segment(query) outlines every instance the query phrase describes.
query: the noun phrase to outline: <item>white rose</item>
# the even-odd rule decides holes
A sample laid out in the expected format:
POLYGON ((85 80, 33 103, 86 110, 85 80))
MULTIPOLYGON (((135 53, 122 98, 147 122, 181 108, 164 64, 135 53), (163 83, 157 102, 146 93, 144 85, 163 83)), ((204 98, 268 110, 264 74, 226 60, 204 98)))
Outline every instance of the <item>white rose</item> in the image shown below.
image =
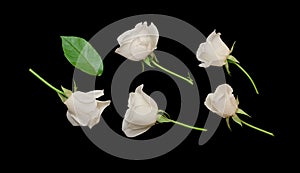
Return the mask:
POLYGON ((125 133, 127 137, 134 137, 139 135, 145 132, 149 129, 155 124, 158 117, 157 112, 158 114, 158 107, 156 102, 149 96, 143 92, 143 84, 136 88, 135 92, 130 93, 129 96, 128 104, 128 108, 124 117, 122 125, 122 129, 124 133, 125 133))
POLYGON ((224 118, 226 118, 234 115, 236 112, 238 108, 238 104, 233 94, 232 95, 233 90, 230 85, 226 84, 222 84, 217 87, 214 93, 212 93, 208 94, 204 103, 209 110, 215 113, 224 118))
POLYGON ((151 53, 155 50, 158 42, 159 37, 159 33, 156 27, 152 22, 149 27, 148 25, 147 27, 147 22, 142 23, 142 22, 136 25, 134 29, 129 30, 120 35, 117 39, 118 43, 119 43, 120 47, 115 50, 115 52, 127 58, 128 59, 135 61, 139 61, 144 59, 151 53))
POLYGON ((196 55, 198 60, 203 62, 198 66, 202 67, 217 66, 221 66, 225 65, 225 62, 227 58, 230 53, 230 51, 228 47, 226 45, 221 39, 220 36, 221 34, 220 33, 216 33, 215 30, 207 37, 207 39, 205 43, 201 43, 197 51, 196 55))
POLYGON ((106 101, 99 101, 95 99, 97 98, 104 95, 104 94, 103 90, 96 90, 84 93, 86 92, 77 91, 71 94, 68 98, 64 103, 67 107, 68 109, 67 114, 67 118, 73 126, 88 126, 90 129, 100 121, 100 117, 104 109, 110 104, 110 100, 106 101))

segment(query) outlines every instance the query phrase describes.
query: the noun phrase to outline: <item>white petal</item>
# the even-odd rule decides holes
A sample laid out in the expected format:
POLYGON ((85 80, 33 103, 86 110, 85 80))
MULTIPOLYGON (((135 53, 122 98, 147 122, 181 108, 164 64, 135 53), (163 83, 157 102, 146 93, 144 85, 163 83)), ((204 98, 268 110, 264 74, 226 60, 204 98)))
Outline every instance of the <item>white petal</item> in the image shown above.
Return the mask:
POLYGON ((90 129, 94 126, 99 123, 101 117, 99 116, 98 116, 94 118, 89 121, 88 126, 90 129))
POLYGON ((151 128, 152 126, 153 125, 144 126, 140 125, 136 125, 129 122, 124 119, 122 123, 122 130, 128 138, 129 137, 135 137, 145 132, 151 128))
POLYGON ((91 114, 90 112, 90 117, 92 117, 89 122, 88 124, 89 128, 93 128, 92 127, 100 122, 101 116, 105 108, 110 105, 111 101, 109 100, 107 101, 97 101, 97 110, 93 113, 91 114))
POLYGON ((219 94, 220 93, 226 93, 231 94, 233 91, 232 87, 228 84, 222 84, 220 85, 216 88, 215 93, 219 94))
POLYGON ((135 61, 139 61, 139 59, 136 59, 132 54, 130 51, 130 47, 131 43, 130 42, 125 44, 124 44, 115 50, 115 52, 121 55, 130 60, 135 61))
POLYGON ((69 111, 73 114, 75 114, 76 110, 74 104, 74 99, 73 94, 63 103, 67 106, 68 110, 69 111))
POLYGON ((225 108, 226 104, 226 98, 224 94, 220 95, 222 94, 216 95, 215 93, 212 100, 212 104, 214 108, 219 114, 220 116, 224 116, 225 109, 226 107, 225 108))
POLYGON ((89 95, 94 98, 98 98, 104 95, 104 90, 95 90, 88 92, 85 94, 89 95))
POLYGON ((157 119, 157 109, 152 109, 148 112, 137 112, 136 110, 128 109, 128 113, 126 115, 125 113, 124 119, 125 119, 129 122, 139 125, 147 125, 155 123, 157 119))
POLYGON ((134 119, 135 120, 134 122, 138 124, 151 124, 155 122, 156 122, 157 118, 158 107, 157 104, 150 96, 143 92, 143 85, 140 85, 140 86, 136 88, 136 98, 134 103, 135 107, 132 109, 134 113, 136 115, 134 119))
POLYGON ((207 42, 211 44, 216 54, 217 55, 221 57, 227 57, 229 55, 230 51, 226 44, 224 43, 220 37, 221 34, 219 33, 217 33, 214 31, 208 36, 207 41, 207 42))
POLYGON ((67 115, 66 113, 67 118, 72 125, 75 126, 79 126, 78 122, 74 119, 74 115, 72 114, 68 111, 67 110, 67 115))
POLYGON ((157 28, 152 22, 148 28, 148 31, 151 36, 152 40, 152 44, 155 45, 154 47, 156 48, 156 46, 158 43, 159 37, 159 33, 157 28))
POLYGON ((152 22, 149 27, 146 22, 143 23, 138 23, 135 27, 134 29, 128 30, 131 32, 126 31, 124 35, 120 37, 118 43, 120 41, 123 43, 131 42, 133 40, 137 38, 150 37, 151 37, 151 40, 154 45, 157 45, 158 40, 159 36, 159 33, 157 28, 152 22))
POLYGON ((224 56, 222 57, 216 58, 216 59, 210 62, 211 67, 212 66, 216 66, 220 67, 224 65, 225 65, 226 61, 226 57, 224 56))
POLYGON ((93 111, 95 108, 96 110, 96 103, 95 99, 91 100, 90 96, 87 96, 87 97, 84 95, 85 93, 82 95, 81 96, 82 92, 78 93, 73 93, 64 103, 67 107, 69 112, 75 115, 84 114, 86 114, 93 111))
POLYGON ((149 96, 148 98, 146 97, 147 98, 143 97, 146 95, 143 91, 143 89, 144 85, 142 84, 138 86, 135 90, 135 92, 133 96, 132 101, 134 101, 134 106, 148 105, 149 101, 149 96))
POLYGON ((122 127, 123 132, 129 137, 134 137, 139 135, 145 132, 149 129, 155 124, 157 117, 158 108, 156 102, 149 96, 142 91, 144 84, 142 84, 136 88, 134 93, 129 93, 128 106, 129 108, 127 109, 123 120, 122 127))
POLYGON ((135 37, 140 31, 144 29, 144 27, 141 21, 140 23, 136 24, 135 28, 129 30, 120 35, 117 39, 117 40, 120 45, 121 47, 122 45, 123 44, 129 41, 135 37))
POLYGON ((105 101, 97 101, 97 109, 100 110, 100 115, 101 115, 105 108, 110 105, 111 101, 109 100, 105 101))
POLYGON ((130 92, 132 93, 129 93, 128 104, 128 108, 132 108, 134 105, 133 106, 134 101, 134 97, 135 93, 134 92, 130 92))
POLYGON ((152 52, 153 52, 156 47, 153 47, 153 45, 151 45, 151 41, 149 37, 146 38, 148 39, 140 40, 144 38, 138 38, 132 41, 130 46, 129 49, 131 50, 129 50, 134 58, 132 58, 139 61, 144 59, 152 52))
POLYGON ((213 103, 213 95, 214 97, 213 93, 209 93, 211 94, 208 94, 204 103, 207 108, 211 111, 222 117, 223 117, 222 113, 219 112, 215 107, 213 103))
POLYGON ((142 84, 138 86, 135 90, 135 92, 140 93, 144 92, 143 91, 144 84, 142 84))
POLYGON ((88 114, 77 114, 73 116, 73 117, 80 126, 87 126, 91 118, 92 117, 88 114))
POLYGON ((222 57, 216 56, 215 51, 211 45, 211 44, 208 43, 206 41, 205 43, 201 43, 197 51, 196 56, 199 61, 203 62, 201 65, 200 63, 200 67, 208 67, 212 65, 213 66, 221 66, 225 64, 226 57, 222 57))
POLYGON ((224 117, 232 116, 235 112, 237 108, 237 103, 235 99, 233 93, 232 95, 233 90, 230 85, 226 84, 223 84, 218 86, 213 94, 212 101, 212 105, 217 112, 219 112, 219 116, 220 115, 224 117))
POLYGON ((95 101, 95 98, 93 93, 91 92, 86 93, 86 92, 85 92, 78 91, 74 92, 72 96, 74 97, 74 100, 76 100, 82 103, 91 103, 95 101))
POLYGON ((94 101, 90 103, 82 103, 81 100, 73 99, 73 103, 71 104, 73 104, 72 109, 69 109, 69 111, 76 115, 85 114, 87 114, 94 111, 96 109, 97 105, 95 98, 94 101))
POLYGON ((225 101, 225 106, 224 115, 230 116, 234 115, 237 109, 237 104, 235 98, 231 96, 227 95, 226 102, 225 101))
POLYGON ((121 47, 117 48, 115 52, 127 58, 128 59, 135 61, 139 61, 144 59, 152 52, 156 49, 157 44, 159 36, 159 35, 158 31, 156 27, 152 22, 148 27, 146 22, 143 23, 139 23, 134 27, 136 28, 127 31, 120 35, 117 39, 120 46, 121 47))
POLYGON ((203 62, 204 63, 208 63, 210 60, 210 56, 207 52, 206 54, 205 48, 206 46, 210 46, 206 43, 201 43, 198 48, 196 54, 196 56, 198 60, 203 62))

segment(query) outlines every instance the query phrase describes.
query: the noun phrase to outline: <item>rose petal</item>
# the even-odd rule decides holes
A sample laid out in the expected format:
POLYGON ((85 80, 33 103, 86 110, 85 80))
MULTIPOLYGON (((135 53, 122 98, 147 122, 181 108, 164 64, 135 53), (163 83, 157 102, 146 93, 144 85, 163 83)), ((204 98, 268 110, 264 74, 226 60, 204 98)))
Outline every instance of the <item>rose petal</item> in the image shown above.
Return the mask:
POLYGON ((211 57, 215 56, 211 54, 210 53, 209 51, 205 51, 206 47, 210 47, 209 46, 208 44, 201 44, 197 52, 197 59, 202 62, 199 66, 202 67, 206 68, 212 65, 212 59, 211 57))
POLYGON ((94 98, 98 98, 104 95, 104 90, 95 90, 88 92, 85 94, 89 95, 94 98))
POLYGON ((213 103, 213 97, 214 97, 213 93, 209 93, 211 94, 208 94, 205 100, 204 105, 211 111, 222 117, 224 116, 221 114, 220 113, 215 107, 213 103))
POLYGON ((134 93, 133 92, 129 94, 128 105, 129 108, 126 111, 123 121, 126 121, 128 125, 128 123, 133 124, 139 126, 139 129, 145 126, 146 127, 147 127, 156 123, 157 117, 158 107, 155 101, 149 96, 144 93, 142 89, 143 89, 143 84, 141 84, 141 85, 137 87, 134 93))
POLYGON ((151 39, 148 37, 141 37, 143 38, 138 38, 132 41, 129 47, 130 50, 128 50, 132 53, 133 59, 139 61, 145 59, 150 53, 154 51, 155 47, 154 48, 152 44, 151 46, 151 39), (143 39, 145 40, 140 40, 143 39))
POLYGON ((136 24, 135 28, 128 30, 122 34, 117 38, 117 40, 121 47, 124 44, 128 43, 128 41, 129 41, 135 37, 136 37, 137 33, 138 35, 140 31, 141 32, 145 27, 144 24, 148 25, 147 24, 147 22, 143 24, 141 21, 140 23, 136 24))
POLYGON ((68 111, 67 110, 67 115, 66 113, 67 118, 72 125, 75 126, 79 126, 78 121, 77 123, 76 119, 74 119, 75 116, 68 111))
POLYGON ((156 49, 157 44, 159 36, 159 35, 158 31, 156 27, 152 22, 148 27, 146 22, 142 23, 139 23, 132 29, 125 32, 118 37, 117 40, 120 46, 120 47, 115 50, 115 52, 127 58, 128 59, 135 61, 140 61, 144 59, 152 52, 156 49))
POLYGON ((128 113, 125 114, 124 119, 129 122, 139 125, 147 125, 155 123, 157 119, 157 110, 153 109, 152 108, 151 112, 145 113, 138 113, 132 110, 128 109, 128 113))
POLYGON ((68 107, 67 116, 68 119, 72 125, 88 126, 91 128, 100 121, 100 117, 104 109, 110 104, 110 100, 106 101, 99 101, 95 99, 104 95, 104 90, 93 90, 95 91, 85 92, 77 91, 71 94, 70 97, 63 103, 68 107))
POLYGON ((215 53, 217 53, 215 54, 221 58, 224 57, 227 57, 229 55, 230 51, 226 44, 224 43, 220 37, 221 33, 216 33, 215 30, 208 36, 207 41, 208 42, 209 42, 213 48, 215 53))
POLYGON ((137 125, 131 123, 125 120, 123 120, 122 125, 122 130, 128 138, 129 137, 135 137, 143 133, 144 133, 152 127, 152 125, 145 126, 137 125))
POLYGON ((214 31, 207 37, 206 42, 200 44, 198 50, 197 48, 196 56, 199 61, 203 61, 202 62, 199 66, 201 67, 205 67, 206 68, 210 66, 221 66, 225 65, 226 62, 225 62, 227 58, 230 53, 230 51, 228 47, 226 45, 221 39, 220 36, 221 34, 214 31))
POLYGON ((234 115, 238 107, 236 100, 233 94, 232 95, 233 90, 230 85, 226 84, 222 84, 217 87, 214 93, 212 93, 208 94, 204 103, 209 110, 215 113, 224 118, 234 115))
POLYGON ((136 89, 134 94, 130 94, 130 98, 129 98, 131 106, 129 110, 127 114, 126 113, 124 118, 128 121, 139 125, 147 125, 156 122, 158 109, 157 103, 149 96, 143 92, 143 84, 139 86, 136 89))
POLYGON ((67 107, 68 107, 68 111, 69 111, 73 114, 77 115, 90 113, 91 112, 95 110, 97 105, 95 99, 93 100, 95 101, 88 103, 90 102, 81 102, 81 100, 77 100, 81 98, 78 98, 74 97, 74 94, 70 97, 64 102, 67 107))
POLYGON ((134 57, 129 50, 130 48, 130 44, 131 46, 130 42, 125 44, 124 44, 115 50, 115 52, 127 58, 128 59, 135 61, 140 61, 134 57))
POLYGON ((93 113, 90 113, 90 116, 94 118, 91 118, 88 124, 89 128, 91 128, 95 125, 98 124, 101 118, 101 116, 105 108, 110 105, 111 101, 110 100, 106 101, 97 101, 97 112, 93 113))
POLYGON ((93 93, 89 92, 88 93, 79 91, 77 91, 72 94, 72 95, 76 101, 77 100, 78 102, 85 103, 91 103, 95 102, 95 98, 93 93))
POLYGON ((159 37, 159 33, 157 28, 152 22, 148 28, 148 31, 151 36, 151 38, 154 49, 156 49, 156 45, 158 44, 159 37))

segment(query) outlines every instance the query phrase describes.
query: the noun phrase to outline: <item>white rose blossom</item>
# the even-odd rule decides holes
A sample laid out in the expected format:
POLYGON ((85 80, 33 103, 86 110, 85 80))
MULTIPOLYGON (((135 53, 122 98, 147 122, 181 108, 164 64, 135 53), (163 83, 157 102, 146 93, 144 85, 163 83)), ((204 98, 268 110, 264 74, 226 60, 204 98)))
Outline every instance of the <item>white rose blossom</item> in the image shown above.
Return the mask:
POLYGON ((202 67, 217 66, 221 66, 225 65, 226 60, 230 52, 229 48, 226 45, 221 39, 220 36, 221 35, 220 33, 216 33, 215 30, 207 37, 206 42, 200 44, 196 54, 198 60, 203 62, 198 66, 202 67))
POLYGON ((247 115, 245 116, 251 117, 248 114, 238 107, 239 102, 237 98, 236 100, 233 94, 233 90, 231 86, 227 84, 222 84, 217 87, 213 93, 209 93, 206 98, 204 104, 209 110, 215 113, 223 118, 226 118, 226 122, 229 129, 231 130, 229 122, 229 118, 231 117, 234 121, 240 125, 244 124, 250 127, 265 133, 269 135, 274 136, 273 133, 271 133, 267 131, 254 126, 240 119, 237 115, 238 114, 247 115))
POLYGON ((105 101, 99 101, 95 99, 104 95, 104 90, 93 90, 95 91, 85 92, 77 91, 73 93, 66 99, 64 103, 67 107, 68 109, 67 114, 67 118, 73 126, 88 126, 90 129, 100 121, 101 115, 105 108, 110 105, 111 100, 105 101))
POLYGON ((159 64, 155 54, 154 55, 154 51, 157 47, 158 42, 159 38, 159 33, 157 28, 152 22, 148 27, 147 22, 141 22, 137 24, 136 24, 134 28, 124 32, 117 38, 118 44, 119 42, 120 47, 115 50, 115 52, 130 60, 135 61, 141 61, 144 69, 144 63, 150 67, 152 68, 156 67, 187 82, 192 85, 193 85, 193 81, 190 76, 189 74, 188 77, 184 77, 169 70, 165 68, 160 65, 159 64))
POLYGON ((135 137, 145 132, 151 128, 151 127, 157 123, 162 123, 171 122, 192 129, 206 131, 206 129, 191 126, 172 120, 167 117, 165 117, 169 115, 167 113, 163 111, 158 109, 157 103, 150 96, 143 92, 143 84, 142 84, 136 88, 135 92, 131 92, 129 95, 128 104, 128 108, 125 114, 122 124, 122 130, 128 138, 129 137, 135 137))
POLYGON ((208 94, 204 103, 207 108, 213 112, 224 118, 226 118, 234 115, 238 107, 237 101, 236 100, 233 94, 232 95, 233 89, 227 84, 222 84, 224 85, 219 85, 216 89, 214 93, 212 93, 208 94))
POLYGON ((135 92, 130 93, 129 95, 128 104, 128 108, 125 114, 122 125, 122 129, 126 135, 126 136, 130 137, 134 137, 143 133, 153 126, 155 123, 158 117, 158 107, 156 102, 149 96, 144 93, 142 89, 143 89, 143 85, 141 85, 136 88, 135 92))
POLYGON ((196 56, 198 60, 202 62, 199 66, 202 67, 206 68, 210 66, 217 66, 222 67, 224 64, 228 74, 231 75, 230 72, 229 67, 229 63, 236 65, 248 78, 251 82, 257 94, 259 93, 255 84, 253 80, 247 72, 239 65, 239 61, 232 55, 231 54, 233 50, 235 42, 232 46, 230 50, 222 40, 221 37, 221 33, 216 33, 215 30, 207 37, 206 42, 200 44, 198 50, 197 48, 196 56))
POLYGON ((75 126, 88 126, 90 129, 100 121, 101 115, 105 108, 110 105, 111 100, 103 101, 99 101, 95 99, 104 95, 104 90, 96 90, 88 92, 75 91, 77 90, 76 84, 74 87, 75 92, 73 94, 72 91, 62 87, 62 91, 56 88, 45 80, 35 72, 31 69, 29 69, 30 72, 58 94, 62 101, 67 107, 68 109, 67 114, 67 118, 72 125, 75 126))
POLYGON ((119 43, 120 47, 115 50, 115 52, 131 60, 136 61, 144 60, 151 53, 157 48, 157 45, 159 37, 159 33, 156 26, 152 23, 148 26, 147 27, 147 22, 143 22, 145 23, 139 23, 134 27, 136 28, 127 31, 120 35, 117 39, 118 43, 119 43))

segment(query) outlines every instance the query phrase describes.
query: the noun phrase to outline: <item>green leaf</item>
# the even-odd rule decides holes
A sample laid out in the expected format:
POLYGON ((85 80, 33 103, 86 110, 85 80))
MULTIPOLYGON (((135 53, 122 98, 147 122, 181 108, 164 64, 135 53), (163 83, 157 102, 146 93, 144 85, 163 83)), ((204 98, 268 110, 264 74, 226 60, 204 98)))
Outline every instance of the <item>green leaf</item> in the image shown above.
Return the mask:
POLYGON ((230 126, 230 117, 227 117, 226 119, 226 123, 230 131, 232 131, 231 127, 230 126))
POLYGON ((146 56, 148 57, 144 59, 143 62, 149 66, 150 67, 154 67, 151 65, 152 57, 150 56, 146 56))
POLYGON ((68 98, 63 95, 59 93, 57 93, 60 98, 62 102, 65 102, 68 98))
POLYGON ((62 41, 62 45, 64 53, 65 56, 72 65, 76 68, 84 72, 94 76, 99 76, 102 74, 103 70, 103 63, 101 58, 97 51, 95 50, 91 44, 84 39, 79 37, 69 36, 61 36, 62 41))
POLYGON ((236 42, 235 40, 230 50, 230 52, 232 52, 234 48, 236 42))
POLYGON ((73 80, 73 86, 74 84, 73 89, 73 91, 76 92, 78 88, 76 84, 75 80, 73 80))
POLYGON ((172 122, 164 115, 159 115, 157 119, 157 122, 161 123, 172 122))
POLYGON ((160 63, 159 62, 155 54, 153 52, 150 54, 153 59, 156 63, 160 63))
POLYGON ((236 115, 233 115, 232 118, 235 122, 241 126, 242 126, 242 122, 240 118, 236 115))
POLYGON ((61 87, 64 94, 63 96, 62 94, 58 93, 58 95, 60 98, 62 102, 64 102, 72 95, 72 91, 67 89, 62 86, 61 87))
MULTIPOLYGON (((236 100, 237 105, 239 105, 239 100, 237 95, 236 100)), ((238 107, 238 109, 239 109, 239 108, 238 107)))
POLYGON ((157 115, 162 115, 166 117, 167 118, 171 118, 171 117, 168 113, 163 110, 158 110, 157 115))
POLYGON ((230 73, 228 61, 226 61, 225 64, 225 68, 229 76, 231 76, 231 73, 230 73))
POLYGON ((234 62, 239 63, 239 62, 234 56, 230 55, 227 57, 227 60, 230 60, 227 62, 231 63, 231 61, 234 62))
POLYGON ((236 112, 236 113, 248 116, 248 117, 252 117, 241 109, 239 107, 236 112))
POLYGON ((62 89, 65 95, 65 96, 70 97, 72 95, 72 91, 67 89, 62 86, 61 87, 62 89))

